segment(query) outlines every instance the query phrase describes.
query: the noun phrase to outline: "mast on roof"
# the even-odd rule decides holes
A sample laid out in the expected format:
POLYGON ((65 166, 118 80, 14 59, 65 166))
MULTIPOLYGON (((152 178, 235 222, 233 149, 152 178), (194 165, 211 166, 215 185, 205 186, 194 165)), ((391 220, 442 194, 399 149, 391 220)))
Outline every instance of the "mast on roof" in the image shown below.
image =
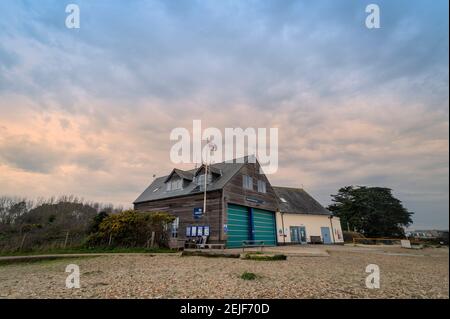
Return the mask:
MULTIPOLYGON (((206 194, 207 190, 208 170, 208 152, 206 152, 205 157, 205 164, 204 183, 204 197, 203 210, 203 214, 207 215, 206 214, 206 194)), ((209 138, 207 138, 207 145, 206 145, 209 149, 209 153, 212 155, 214 151, 218 150, 217 149, 217 145, 211 142, 209 138)))

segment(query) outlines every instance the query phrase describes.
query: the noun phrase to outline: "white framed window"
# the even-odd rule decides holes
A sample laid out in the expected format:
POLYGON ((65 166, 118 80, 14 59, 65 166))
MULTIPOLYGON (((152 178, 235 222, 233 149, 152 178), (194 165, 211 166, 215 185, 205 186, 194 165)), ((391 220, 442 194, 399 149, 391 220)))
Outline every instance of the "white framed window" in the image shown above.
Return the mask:
POLYGON ((258 192, 265 193, 266 193, 266 183, 264 181, 260 180, 259 179, 257 183, 258 191, 258 192))
POLYGON ((172 191, 182 189, 182 179, 178 178, 174 178, 167 182, 167 191, 172 191))
POLYGON ((172 223, 171 236, 172 238, 176 238, 178 237, 179 221, 179 217, 176 217, 174 221, 172 223))
MULTIPOLYGON (((205 174, 200 174, 202 175, 198 175, 196 178, 197 185, 202 186, 204 186, 205 180, 205 174)), ((212 175, 210 174, 208 174, 207 184, 210 184, 212 181, 212 175)))
POLYGON ((253 181, 252 177, 251 177, 247 175, 243 175, 243 187, 246 189, 253 190, 253 181))

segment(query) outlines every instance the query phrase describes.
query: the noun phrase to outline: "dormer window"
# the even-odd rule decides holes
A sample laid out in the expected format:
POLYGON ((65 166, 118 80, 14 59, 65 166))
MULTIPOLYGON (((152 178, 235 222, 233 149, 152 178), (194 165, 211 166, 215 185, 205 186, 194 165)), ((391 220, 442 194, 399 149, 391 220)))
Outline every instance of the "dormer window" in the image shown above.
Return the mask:
POLYGON ((167 191, 173 191, 177 190, 182 189, 183 181, 181 178, 173 177, 172 179, 166 182, 167 191))
MULTIPOLYGON (((205 182, 205 174, 201 174, 196 177, 196 181, 198 186, 204 186, 205 182)), ((210 184, 212 181, 212 174, 208 174, 208 177, 206 182, 208 183, 206 184, 210 184)))

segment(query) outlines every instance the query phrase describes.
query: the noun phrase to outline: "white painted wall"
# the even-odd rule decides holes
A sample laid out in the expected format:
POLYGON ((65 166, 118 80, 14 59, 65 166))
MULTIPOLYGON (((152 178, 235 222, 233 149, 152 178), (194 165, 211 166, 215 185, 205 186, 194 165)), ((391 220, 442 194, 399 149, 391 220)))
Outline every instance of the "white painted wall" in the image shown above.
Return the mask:
MULTIPOLYGON (((277 235, 278 243, 291 243, 290 230, 290 226, 304 226, 306 230, 306 235, 308 243, 310 240, 310 236, 321 236, 321 227, 328 227, 330 230, 331 240, 333 241, 332 227, 331 226, 330 219, 325 215, 292 214, 286 213, 283 214, 283 222, 282 224, 281 213, 277 211, 276 215, 277 235), (282 226, 284 222, 284 227, 285 241, 283 241, 283 237, 282 226)), ((338 217, 333 217, 332 221, 334 233, 334 243, 344 243, 343 236, 340 220, 338 217)))

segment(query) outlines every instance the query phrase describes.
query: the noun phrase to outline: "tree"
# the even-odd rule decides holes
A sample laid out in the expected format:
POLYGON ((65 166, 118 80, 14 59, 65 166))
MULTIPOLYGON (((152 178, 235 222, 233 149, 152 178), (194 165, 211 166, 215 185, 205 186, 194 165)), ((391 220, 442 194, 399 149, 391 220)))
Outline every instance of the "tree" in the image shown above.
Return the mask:
POLYGON ((1 196, 0 199, 0 224, 7 225, 11 225, 15 223, 19 218, 30 210, 33 205, 32 201, 29 201, 24 198, 1 196))
POLYGON ((402 204, 400 200, 396 199, 392 194, 392 190, 388 188, 359 186, 357 187, 351 186, 347 186, 340 189, 336 195, 331 195, 333 203, 328 208, 333 214, 341 219, 341 223, 345 227, 348 225, 351 229, 362 233, 367 237, 404 237, 404 228, 412 223, 411 217, 413 213, 408 211, 402 204))
POLYGON ((105 211, 101 211, 94 217, 91 223, 90 229, 90 233, 95 233, 99 231, 99 226, 104 219, 110 215, 105 211))

